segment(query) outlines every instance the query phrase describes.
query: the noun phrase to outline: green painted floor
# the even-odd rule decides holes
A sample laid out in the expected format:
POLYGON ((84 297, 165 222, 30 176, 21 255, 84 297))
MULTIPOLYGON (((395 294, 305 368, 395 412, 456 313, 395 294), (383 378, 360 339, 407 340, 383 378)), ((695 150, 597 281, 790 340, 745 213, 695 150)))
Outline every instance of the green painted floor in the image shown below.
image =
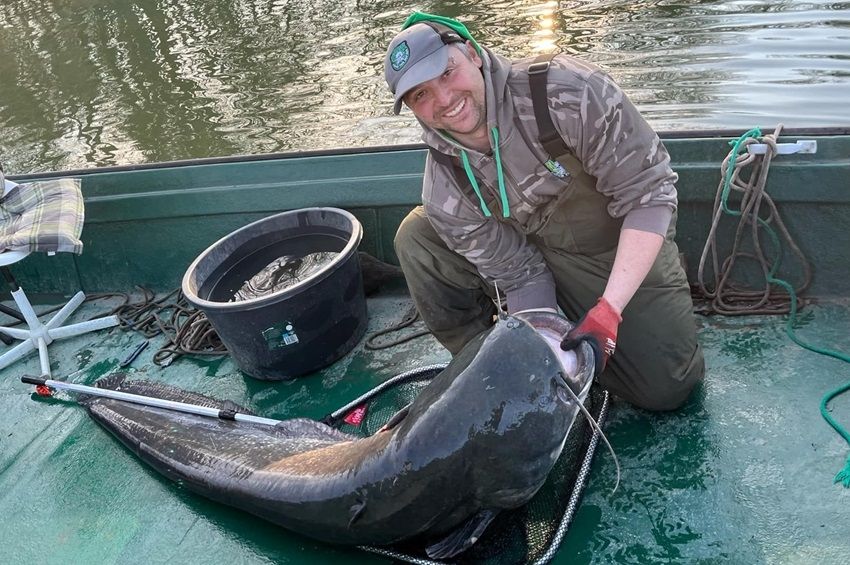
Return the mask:
MULTIPOLYGON (((803 350, 786 338, 782 317, 697 318, 708 367, 707 380, 684 409, 672 414, 651 414, 614 402, 605 430, 622 464, 622 483, 613 495, 614 463, 603 447, 598 450, 585 497, 554 563, 850 563, 850 490, 831 483, 849 453, 847 444, 823 421, 817 409, 822 393, 850 380, 850 365, 803 350)), ((39 400, 18 377, 38 373, 38 357, 32 356, 0 372, 0 545, 3 564, 71 563, 384 563, 388 561, 355 550, 329 547, 292 534, 245 513, 207 501, 170 483, 142 464, 68 399, 39 400)), ((392 349, 373 352, 359 347, 325 372, 288 383, 263 382, 243 376, 228 358, 202 361, 182 358, 163 369, 151 363, 155 342, 129 368, 139 378, 155 379, 247 405, 266 417, 322 416, 392 376, 416 367, 450 359, 429 335, 392 349)), ((144 337, 114 329, 55 343, 49 347, 54 378, 89 384, 112 371, 144 337)), ((833 350, 850 351, 850 299, 823 300, 803 311, 797 333, 802 339, 833 350)), ((410 302, 403 294, 390 294, 369 300, 370 333, 400 319, 410 302)), ((833 415, 850 428, 850 398, 839 398, 833 405, 833 415)), ((103 303, 86 305, 71 321, 78 321, 108 308, 103 303)))

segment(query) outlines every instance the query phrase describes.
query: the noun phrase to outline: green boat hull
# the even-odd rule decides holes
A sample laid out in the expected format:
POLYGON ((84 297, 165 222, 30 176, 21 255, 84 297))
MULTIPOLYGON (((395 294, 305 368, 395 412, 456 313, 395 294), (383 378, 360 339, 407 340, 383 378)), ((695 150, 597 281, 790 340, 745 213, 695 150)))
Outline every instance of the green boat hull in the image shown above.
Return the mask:
MULTIPOLYGON (((707 363, 707 379, 684 408, 671 414, 650 414, 614 401, 605 430, 624 468, 620 488, 611 495, 616 470, 608 453, 598 452, 585 495, 554 563, 846 563, 850 550, 850 490, 832 482, 848 455, 848 445, 822 420, 818 407, 822 394, 850 380, 848 364, 798 348, 785 334, 785 316, 696 317, 707 363)), ((243 512, 210 502, 156 475, 94 423, 74 402, 38 398, 18 377, 38 373, 38 357, 29 357, 0 372, 0 507, 0 542, 4 563, 303 563, 307 562, 388 563, 386 559, 353 549, 327 546, 290 533, 243 512)), ((392 238, 398 223, 419 200, 424 148, 411 147, 232 158, 71 172, 81 178, 86 204, 83 255, 31 256, 13 268, 26 292, 52 303, 73 292, 131 291, 138 284, 163 292, 177 287, 189 263, 212 242, 249 222, 280 211, 318 205, 341 207, 354 213, 365 228, 361 250, 393 263, 392 238)), ((814 268, 812 284, 795 330, 799 338, 818 346, 850 352, 847 329, 850 310, 850 130, 790 132, 781 140, 817 139, 817 154, 780 156, 773 163, 767 187, 789 229, 814 268)), ((229 358, 180 359, 164 369, 151 362, 160 337, 129 366, 134 375, 238 402, 269 418, 322 417, 393 376, 414 367, 448 361, 448 354, 429 336, 378 352, 359 346, 333 366, 293 382, 267 383, 243 376, 229 358)), ((736 132, 663 135, 679 176, 680 203, 677 238, 693 281, 710 223, 721 163, 736 132)), ((53 377, 88 385, 112 371, 145 338, 115 329, 50 344, 53 377)), ((399 320, 409 300, 402 288, 392 288, 369 299, 369 334, 399 320)), ((850 399, 840 397, 832 405, 832 416, 850 428, 850 399)), ((91 302, 73 320, 101 313, 109 306, 91 302)), ((732 223, 719 238, 720 248, 729 248, 732 223)))

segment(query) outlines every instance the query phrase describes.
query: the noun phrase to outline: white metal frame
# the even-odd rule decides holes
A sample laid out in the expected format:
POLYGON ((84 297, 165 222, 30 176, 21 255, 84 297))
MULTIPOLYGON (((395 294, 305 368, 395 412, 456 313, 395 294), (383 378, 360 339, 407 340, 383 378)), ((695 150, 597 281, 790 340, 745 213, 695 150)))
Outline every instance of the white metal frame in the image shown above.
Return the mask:
MULTIPOLYGON (((51 377, 47 346, 54 341, 114 326, 119 324, 119 318, 113 315, 69 325, 61 326, 65 321, 85 300, 85 295, 81 290, 46 323, 40 321, 22 288, 19 287, 11 293, 16 304, 27 323, 28 329, 0 326, 0 331, 22 342, 0 355, 0 369, 7 367, 37 349, 39 354, 42 376, 51 377)), ((28 252, 7 251, 0 254, 0 266, 6 266, 21 260, 29 254, 28 252)))

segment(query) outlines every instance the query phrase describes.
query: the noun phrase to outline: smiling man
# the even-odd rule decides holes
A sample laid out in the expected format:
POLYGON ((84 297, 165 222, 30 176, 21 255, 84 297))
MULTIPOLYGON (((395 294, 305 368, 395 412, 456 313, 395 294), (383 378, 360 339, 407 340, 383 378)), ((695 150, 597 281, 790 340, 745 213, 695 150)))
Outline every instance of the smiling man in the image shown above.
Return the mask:
POLYGON ((436 77, 414 86, 404 94, 403 101, 426 126, 435 130, 442 130, 463 145, 484 152, 490 151, 490 141, 487 133, 484 85, 483 77, 480 70, 483 64, 475 49, 469 44, 461 44, 441 51, 446 58, 444 69, 436 77))
POLYGON ((394 244, 416 306, 434 336, 454 354, 473 337, 493 324, 495 287, 505 294, 509 314, 530 310, 563 311, 569 318, 581 320, 561 343, 566 350, 585 340, 595 349, 599 381, 615 394, 646 409, 667 410, 680 406, 704 375, 704 360, 697 339, 689 289, 675 242, 676 180, 666 148, 615 82, 600 68, 564 54, 510 61, 477 44, 462 23, 448 18, 415 13, 388 45, 384 75, 395 100, 396 114, 406 105, 421 123, 429 150, 423 183, 422 206, 415 208, 400 225, 394 244))

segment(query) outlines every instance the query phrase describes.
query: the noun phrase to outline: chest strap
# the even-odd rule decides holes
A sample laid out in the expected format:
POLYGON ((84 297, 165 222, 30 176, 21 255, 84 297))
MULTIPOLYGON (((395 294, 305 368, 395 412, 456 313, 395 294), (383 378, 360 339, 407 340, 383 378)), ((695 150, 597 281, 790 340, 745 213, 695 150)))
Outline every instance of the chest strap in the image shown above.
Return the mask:
POLYGON ((552 53, 539 55, 529 66, 527 70, 533 110, 538 131, 538 139, 548 156, 552 164, 561 163, 574 179, 586 175, 581 163, 567 144, 553 123, 548 102, 548 73, 552 60, 557 54, 552 53))
POLYGON ((562 155, 572 153, 555 127, 549 110, 547 89, 548 81, 548 73, 552 59, 556 54, 540 54, 529 66, 527 70, 532 102, 533 110, 539 134, 538 139, 546 152, 553 160, 562 155))

